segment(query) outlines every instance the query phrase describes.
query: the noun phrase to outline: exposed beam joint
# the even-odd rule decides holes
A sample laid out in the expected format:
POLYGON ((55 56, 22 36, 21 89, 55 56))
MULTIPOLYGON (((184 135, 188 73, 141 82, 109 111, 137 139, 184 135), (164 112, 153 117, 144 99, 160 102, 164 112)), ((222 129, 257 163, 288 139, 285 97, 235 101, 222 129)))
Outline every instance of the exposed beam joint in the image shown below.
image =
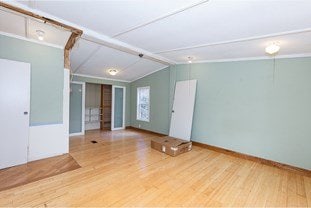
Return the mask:
POLYGON ((73 33, 78 34, 76 35, 81 36, 83 32, 82 30, 76 28, 52 19, 42 16, 26 10, 1 1, 0 2, 0 6, 5 8, 16 12, 19 13, 35 18, 43 21, 43 22, 58 26, 68 30, 72 32, 73 33))
MULTIPOLYGON (((18 7, 2 2, 0 2, 0 6, 12 11, 37 19, 41 20, 45 23, 48 23, 52 25, 60 27, 67 30, 71 31, 71 35, 68 40, 64 49, 64 67, 68 69, 70 69, 70 51, 76 42, 78 38, 82 35, 83 31, 74 27, 68 25, 52 19, 45 17, 18 7)), ((28 21, 26 17, 25 20, 25 27, 26 35, 25 35, 28 39, 28 21)))

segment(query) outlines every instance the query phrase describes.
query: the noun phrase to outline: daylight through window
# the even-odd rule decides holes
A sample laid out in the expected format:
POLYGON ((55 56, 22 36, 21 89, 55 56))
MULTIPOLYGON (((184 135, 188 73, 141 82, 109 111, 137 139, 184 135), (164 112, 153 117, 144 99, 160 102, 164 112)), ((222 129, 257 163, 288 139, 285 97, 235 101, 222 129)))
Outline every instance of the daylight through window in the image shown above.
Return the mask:
POLYGON ((150 107, 149 103, 150 101, 150 87, 140 87, 138 88, 137 89, 137 120, 148 121, 149 123, 150 107))

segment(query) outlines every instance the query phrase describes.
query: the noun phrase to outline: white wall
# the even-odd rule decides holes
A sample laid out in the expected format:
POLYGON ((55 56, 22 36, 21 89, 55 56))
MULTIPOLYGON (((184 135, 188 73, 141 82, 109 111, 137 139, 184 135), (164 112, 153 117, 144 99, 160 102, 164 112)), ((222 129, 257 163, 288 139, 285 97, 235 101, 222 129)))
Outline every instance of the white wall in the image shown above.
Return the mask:
POLYGON ((69 152, 69 95, 70 91, 69 84, 70 77, 69 70, 65 68, 64 73, 64 77, 63 100, 63 123, 59 124, 44 125, 32 126, 30 127, 29 138, 29 146, 28 161, 32 161, 46 158, 59 155, 64 154, 69 152))

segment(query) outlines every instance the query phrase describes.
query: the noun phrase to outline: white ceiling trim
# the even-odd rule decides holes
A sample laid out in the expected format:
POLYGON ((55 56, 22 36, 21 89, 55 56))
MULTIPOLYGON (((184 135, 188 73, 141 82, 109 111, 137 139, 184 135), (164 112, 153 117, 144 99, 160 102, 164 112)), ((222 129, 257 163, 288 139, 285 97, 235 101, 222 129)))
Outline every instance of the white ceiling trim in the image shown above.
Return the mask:
MULTIPOLYGON (((224 59, 205 60, 197 61, 192 61, 192 64, 203 63, 213 63, 226 62, 243 61, 259 60, 274 59, 274 58, 277 59, 295 58, 311 57, 311 53, 306 53, 302 54, 296 54, 284 55, 268 56, 252 57, 242 58, 224 59)), ((188 62, 178 62, 178 64, 188 64, 188 62)))
POLYGON ((145 77, 155 73, 164 69, 170 66, 166 66, 164 67, 163 67, 157 70, 151 72, 139 77, 140 78, 136 78, 133 80, 129 81, 130 83, 138 80, 145 77))
POLYGON ((77 74, 75 73, 71 75, 82 77, 91 78, 102 80, 106 80, 113 81, 121 82, 130 83, 130 81, 117 79, 107 78, 95 76, 81 74, 77 74))
POLYGON ((114 38, 130 32, 135 30, 146 26, 151 24, 169 17, 187 10, 200 5, 204 3, 206 3, 210 1, 208 0, 201 0, 201 1, 194 3, 176 10, 167 14, 161 16, 152 20, 139 25, 133 27, 122 32, 120 32, 112 36, 114 38))
POLYGON ((56 48, 60 49, 64 49, 64 46, 57 45, 45 42, 38 41, 33 39, 31 39, 21 36, 13 34, 0 31, 0 35, 2 35, 6 36, 11 37, 22 40, 34 43, 47 46, 56 48))
POLYGON ((243 42, 252 40, 256 40, 261 39, 275 37, 284 35, 288 35, 301 33, 310 32, 311 30, 311 28, 306 28, 304 29, 298 30, 294 30, 277 33, 270 34, 258 36, 256 36, 245 38, 236 39, 225 41, 210 43, 197 45, 193 46, 177 48, 173 49, 155 52, 155 54, 160 54, 165 53, 178 51, 187 50, 193 49, 206 47, 220 45, 229 44, 239 42, 243 42))
POLYGON ((73 27, 81 29, 83 32, 83 38, 87 40, 92 41, 96 43, 94 39, 100 40, 96 42, 99 44, 105 45, 105 46, 119 50, 123 50, 128 49, 126 50, 131 51, 137 53, 137 55, 141 53, 144 54, 145 57, 149 57, 155 60, 156 60, 169 64, 175 64, 175 62, 158 55, 152 53, 143 49, 139 48, 107 36, 92 30, 73 23, 57 17, 53 15, 41 11, 36 9, 30 8, 27 6, 15 1, 8 1, 6 0, 5 2, 12 5, 26 10, 37 14, 63 23, 73 27))

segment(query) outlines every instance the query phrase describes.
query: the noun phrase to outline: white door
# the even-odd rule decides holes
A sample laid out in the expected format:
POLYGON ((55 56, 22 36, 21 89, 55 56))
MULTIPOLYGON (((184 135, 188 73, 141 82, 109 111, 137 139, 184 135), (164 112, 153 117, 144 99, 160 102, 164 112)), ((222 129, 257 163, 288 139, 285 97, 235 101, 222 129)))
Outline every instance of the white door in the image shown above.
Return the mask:
POLYGON ((0 139, 0 169, 17 165, 23 164, 27 162, 27 158, 29 134, 29 122, 30 100, 30 64, 2 59, 0 59, 0 131, 1 134, 0 139))
POLYGON ((112 86, 112 103, 111 126, 111 130, 115 130, 124 129, 125 127, 125 104, 126 92, 126 88, 122 86, 112 86))
POLYGON ((195 101, 196 87, 196 80, 188 80, 176 82, 174 100, 172 112, 169 136, 177 138, 186 140, 190 140, 191 134, 193 114, 195 101))

